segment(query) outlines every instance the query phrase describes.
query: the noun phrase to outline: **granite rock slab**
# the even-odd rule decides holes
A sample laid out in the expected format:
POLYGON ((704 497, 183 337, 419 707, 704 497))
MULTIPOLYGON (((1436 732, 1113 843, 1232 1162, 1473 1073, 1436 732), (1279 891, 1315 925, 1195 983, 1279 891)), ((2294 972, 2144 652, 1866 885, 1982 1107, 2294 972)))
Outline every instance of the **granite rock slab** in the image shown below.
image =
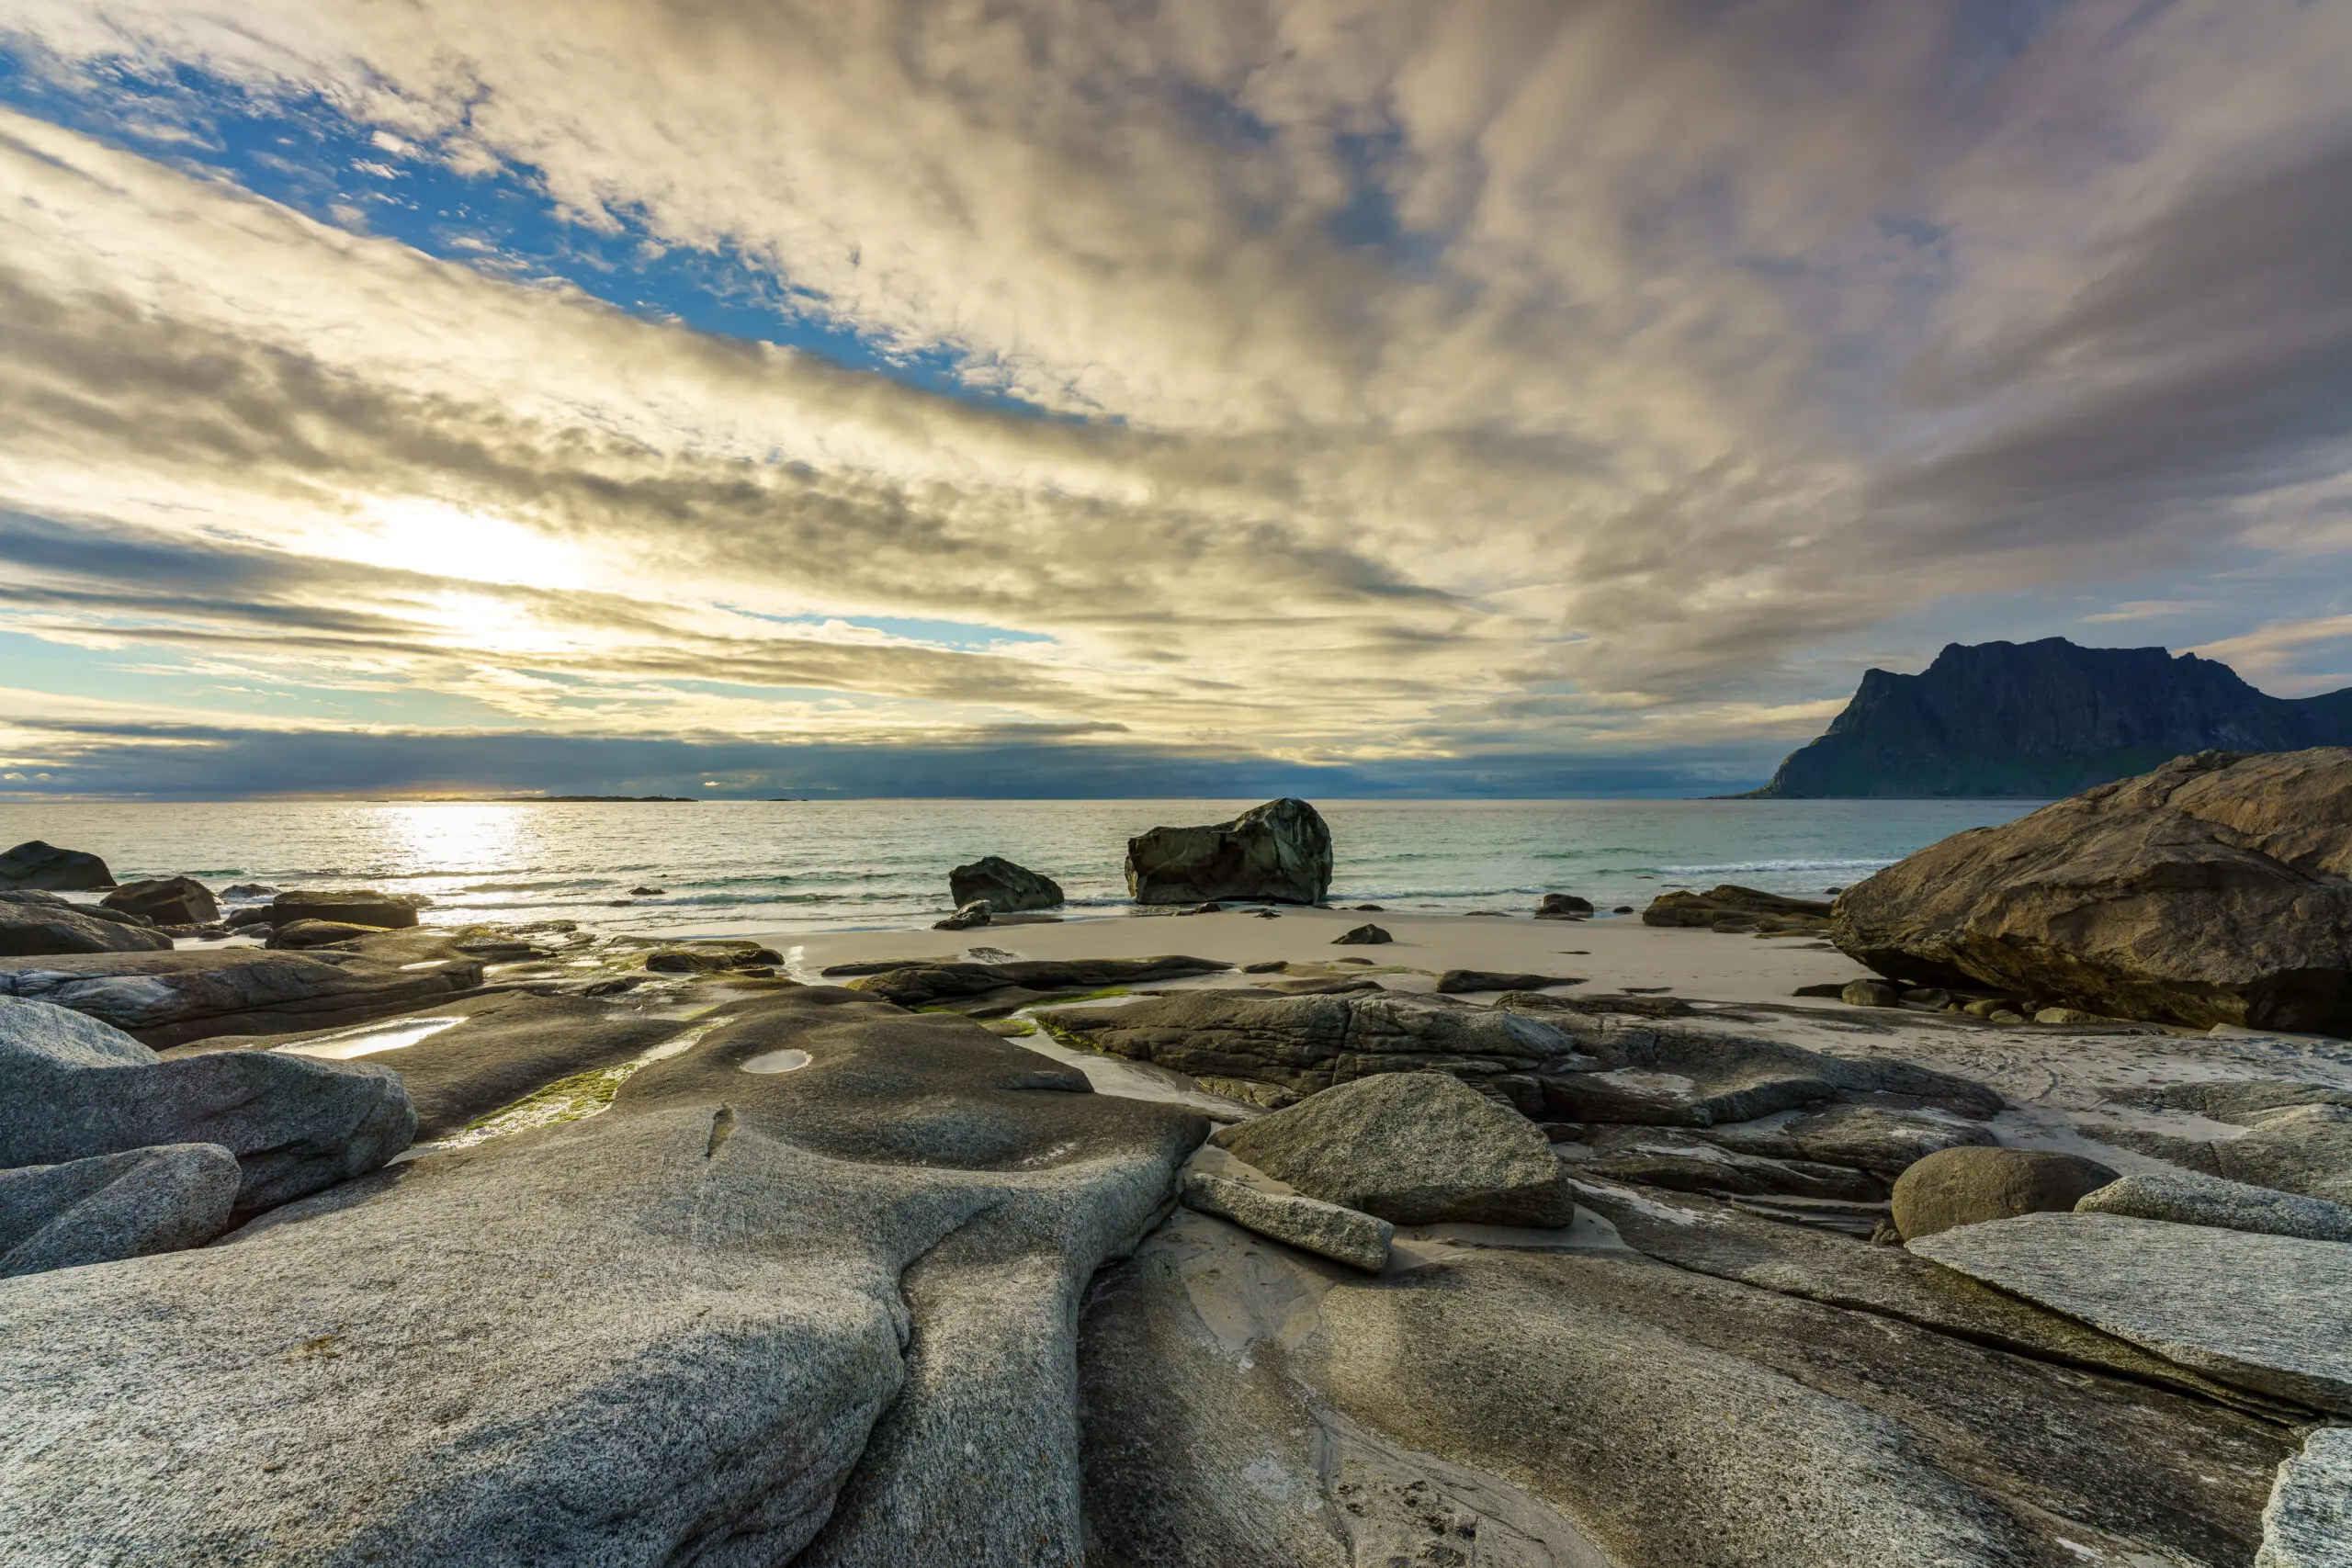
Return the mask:
POLYGON ((218 1035, 282 1033, 323 1028, 403 1011, 480 987, 484 964, 442 932, 419 931, 364 936, 343 949, 305 953, 276 952, 247 946, 121 953, 89 953, 0 961, 0 995, 46 1001, 89 1014, 159 1048, 218 1035))
POLYGON ((0 999, 0 1168, 61 1163, 161 1145, 219 1144, 236 1156, 243 1170, 235 1208, 243 1216, 376 1169, 410 1145, 415 1113, 398 1076, 383 1066, 255 1052, 220 1053, 172 1062, 96 1020, 44 1002, 0 999))
POLYGON ((2128 1340, 2209 1376, 2332 1414, 2352 1414, 2352 1245, 2225 1230, 2104 1213, 2040 1213, 1960 1227, 1906 1244, 1916 1254, 2128 1340))
POLYGON ((229 1228, 242 1174, 233 1153, 215 1144, 181 1144, 145 1148, 51 1165, 0 1170, 0 1278, 200 1247, 229 1228))
POLYGON ((2297 1195, 2190 1171, 2132 1174, 2084 1196, 2075 1206, 2076 1213, 2099 1213, 2233 1230, 2352 1244, 2352 1205, 2297 1195))
POLYGON ((1526 1118, 1442 1073, 1389 1073, 1344 1084, 1260 1118, 1219 1130, 1211 1141, 1227 1152, 1306 1195, 1407 1225, 1460 1222, 1552 1227, 1568 1223, 1574 1209, 1560 1166, 1543 1133, 1526 1118))
POLYGON ((1387 1222, 1363 1212, 1297 1194, 1267 1192, 1228 1177, 1196 1171, 1186 1176, 1181 1200, 1188 1209, 1230 1220, 1246 1229, 1322 1257, 1375 1273, 1386 1265, 1395 1228, 1387 1222))
POLYGON ((2282 1463, 2263 1517, 2264 1538, 2253 1568, 2352 1568, 2352 1427, 2323 1427, 2307 1435, 2302 1450, 2282 1463))

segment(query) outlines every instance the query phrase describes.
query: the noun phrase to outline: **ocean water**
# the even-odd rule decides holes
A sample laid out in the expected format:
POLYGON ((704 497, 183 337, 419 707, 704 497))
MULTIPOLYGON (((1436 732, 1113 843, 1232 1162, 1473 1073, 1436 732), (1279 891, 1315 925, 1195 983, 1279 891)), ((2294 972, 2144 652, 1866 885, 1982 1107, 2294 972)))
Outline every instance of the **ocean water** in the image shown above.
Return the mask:
MULTIPOLYGON (((548 804, 241 802, 211 804, 0 804, 0 847, 36 838, 103 855, 119 879, 187 874, 213 886, 368 886, 429 897, 428 923, 569 918, 619 931, 709 933, 922 927, 948 910, 948 868, 993 852, 1056 877, 1078 915, 1113 916, 1128 907, 1121 869, 1126 839, 1155 825, 1221 822, 1257 802, 1190 800, 1038 801, 862 800, 852 801, 548 804)), ((1956 830, 2014 818, 2032 805, 2007 801, 1339 801, 1318 804, 1335 837, 1334 902, 1375 902, 1398 910, 1528 912, 1544 891, 1577 892, 1600 907, 1642 906, 1662 889, 1731 882, 1804 896, 1846 884, 1956 830)))

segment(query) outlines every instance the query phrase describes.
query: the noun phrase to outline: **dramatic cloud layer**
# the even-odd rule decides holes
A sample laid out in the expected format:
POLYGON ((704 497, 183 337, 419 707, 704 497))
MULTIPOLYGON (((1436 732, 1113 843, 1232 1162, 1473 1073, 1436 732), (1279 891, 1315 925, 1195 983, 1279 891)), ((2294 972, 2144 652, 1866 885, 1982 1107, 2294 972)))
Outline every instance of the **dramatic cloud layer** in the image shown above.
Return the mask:
POLYGON ((2247 674, 2294 690, 2352 664, 2352 11, 2273 0, 1846 6, 1827 0, 1615 0, 1442 8, 1410 0, 647 5, 0 0, 0 592, 2 789, 458 786, 469 734, 484 784, 678 776, 723 747, 744 787, 1159 788, 1152 777, 1323 777, 1347 788, 1652 788, 1744 783, 1832 713, 1864 661, 1917 667, 1944 637, 2052 633, 2243 650, 2247 674))

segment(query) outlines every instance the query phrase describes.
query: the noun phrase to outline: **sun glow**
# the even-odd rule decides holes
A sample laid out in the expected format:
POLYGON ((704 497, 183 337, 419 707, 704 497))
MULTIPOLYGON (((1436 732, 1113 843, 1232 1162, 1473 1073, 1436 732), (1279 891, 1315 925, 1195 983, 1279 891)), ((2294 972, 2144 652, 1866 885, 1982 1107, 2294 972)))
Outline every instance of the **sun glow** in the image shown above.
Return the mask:
POLYGON ((511 520, 417 498, 369 502, 363 522, 325 544, 332 554, 366 564, 439 576, 557 590, 584 588, 589 576, 587 557, 577 546, 511 520))

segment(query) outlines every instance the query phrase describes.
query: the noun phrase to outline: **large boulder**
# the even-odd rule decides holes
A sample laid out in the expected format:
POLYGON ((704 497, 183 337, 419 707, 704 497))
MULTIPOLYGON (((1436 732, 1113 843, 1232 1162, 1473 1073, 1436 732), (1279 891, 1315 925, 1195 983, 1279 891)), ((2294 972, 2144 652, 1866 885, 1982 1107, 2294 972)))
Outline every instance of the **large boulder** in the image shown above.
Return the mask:
POLYGON ((42 1000, 88 1013, 157 1048, 223 1034, 261 1034, 318 1029, 409 1010, 481 986, 484 963, 439 932, 379 932, 318 953, 273 952, 253 947, 85 954, 0 961, 0 995, 42 1000))
POLYGON ((991 914, 1001 915, 1058 907, 1065 901, 1062 888, 1052 879, 995 854, 953 868, 949 875, 952 901, 959 909, 975 901, 986 902, 991 914))
POLYGON ((1442 1073, 1386 1073, 1328 1089, 1283 1111, 1220 1130, 1213 1139, 1218 1147, 1309 1196, 1407 1225, 1457 1222, 1539 1226, 1564 1225, 1575 1209, 1559 1161, 1543 1134, 1524 1117, 1442 1073))
POLYGON ((100 912, 69 903, 51 893, 32 891, 0 891, 0 958, 88 953, 165 951, 174 946, 171 937, 124 919, 108 918, 114 911, 100 912))
POLYGON ((2259 756, 2211 751, 2180 758, 2142 777, 2097 787, 2005 825, 1957 833, 1848 889, 1837 905, 1831 937, 1845 952, 1881 974, 1921 984, 1988 986, 2109 1017, 2352 1034, 2352 750, 2334 748, 2259 756))
POLYGON ((611 1565, 1071 1562, 1082 1558, 1074 1332, 1083 1293, 1102 1264, 1130 1250, 1173 1201, 1177 1169, 1206 1129, 1197 1113, 1087 1091, 1084 1078, 956 1017, 914 1016, 843 989, 804 987, 710 1018, 696 1044, 639 1070, 599 1115, 424 1157, 277 1213, 209 1248, 0 1282, 0 1562, 45 1568, 86 1562, 94 1540, 122 1562, 340 1562, 480 1568, 529 1562, 611 1565))
POLYGON ((262 1052, 223 1053, 169 1062, 128 1035, 91 1017, 42 1002, 0 998, 0 1168, 73 1161, 163 1144, 213 1144, 230 1149, 243 1168, 235 1208, 240 1214, 257 1212, 377 1168, 410 1145, 416 1114, 397 1074, 379 1066, 262 1052))
POLYGON ((1179 828, 1157 827, 1129 840, 1125 868, 1130 896, 1142 905, 1189 904, 1219 899, 1242 899, 1307 905, 1320 904, 1328 894, 1333 868, 1332 842, 1328 828, 1312 805, 1287 796, 1257 807, 1228 822, 1208 827, 1179 828))
POLYGON ((242 1178, 235 1155, 221 1145, 202 1143, 161 1145, 47 1165, 0 1170, 0 1278, 120 1259, 203 1245, 229 1228, 242 1178))
POLYGON ((185 875, 167 878, 141 880, 118 886, 100 901, 106 908, 137 915, 159 925, 198 925, 217 922, 220 917, 220 905, 212 893, 202 884, 185 875))
POLYGON ((1892 1190, 1892 1217, 1896 1229, 1906 1241, 1938 1235, 1945 1231, 2034 1213, 2072 1211, 2080 1200, 2118 1179, 2115 1170, 2083 1156, 2061 1152, 1988 1146, 1953 1146, 1928 1156, 1901 1173, 1892 1190))
POLYGON ((0 854, 0 889, 62 891, 94 891, 114 887, 115 882, 104 861, 93 853, 60 849, 39 840, 23 842, 0 854))

